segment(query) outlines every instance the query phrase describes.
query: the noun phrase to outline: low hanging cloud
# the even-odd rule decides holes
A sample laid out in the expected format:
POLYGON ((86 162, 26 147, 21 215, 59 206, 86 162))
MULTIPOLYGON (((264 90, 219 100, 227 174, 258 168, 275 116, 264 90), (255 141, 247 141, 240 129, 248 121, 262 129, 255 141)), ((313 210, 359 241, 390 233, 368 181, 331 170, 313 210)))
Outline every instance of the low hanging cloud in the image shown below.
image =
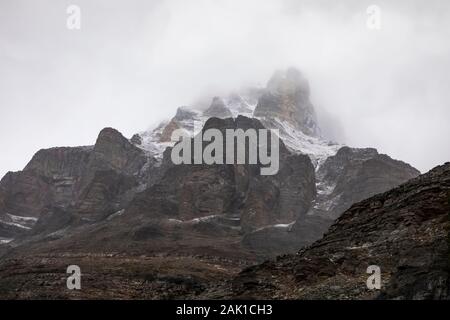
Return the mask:
POLYGON ((310 82, 313 102, 317 109, 323 130, 332 139, 358 147, 373 146, 424 171, 450 159, 448 144, 450 111, 449 103, 450 63, 450 3, 446 1, 355 1, 247 0, 139 1, 87 0, 63 1, 39 0, 33 1, 3 0, 0 5, 0 145, 2 156, 0 160, 0 176, 10 170, 20 170, 38 149, 56 146, 92 144, 100 130, 107 126, 115 127, 127 136, 146 129, 171 116, 179 105, 188 105, 200 97, 235 89, 245 85, 264 85, 274 70, 294 66, 303 71, 310 82), (67 8, 71 5, 79 6, 81 14, 81 29, 72 31, 67 28, 67 8), (380 9, 380 29, 369 29, 367 8, 372 5, 380 9))

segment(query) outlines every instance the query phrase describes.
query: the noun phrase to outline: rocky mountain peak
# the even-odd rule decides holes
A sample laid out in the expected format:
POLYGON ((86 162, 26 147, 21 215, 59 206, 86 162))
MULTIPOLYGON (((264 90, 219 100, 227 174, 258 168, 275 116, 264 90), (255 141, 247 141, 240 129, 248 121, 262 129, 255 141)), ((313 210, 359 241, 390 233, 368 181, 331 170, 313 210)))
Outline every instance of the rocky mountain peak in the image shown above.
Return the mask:
POLYGON ((313 106, 309 99, 310 93, 308 82, 301 72, 294 68, 275 72, 269 81, 264 92, 260 98, 255 110, 254 116, 273 120, 276 119, 290 123, 297 129, 310 136, 319 136, 320 132, 315 111, 313 106))
POLYGON ((132 175, 136 173, 143 165, 147 161, 143 151, 134 145, 118 131, 112 128, 104 128, 99 134, 90 159, 90 164, 95 170, 102 169, 125 170, 127 174, 132 175))
POLYGON ((112 142, 116 142, 120 144, 126 143, 127 139, 117 130, 116 129, 107 127, 101 130, 98 136, 95 146, 96 149, 101 148, 102 148, 108 145, 112 142))
POLYGON ((255 106, 256 102, 252 105, 252 97, 247 95, 248 100, 244 99, 242 95, 236 92, 233 92, 225 99, 227 107, 230 110, 234 117, 238 116, 239 115, 243 115, 251 117, 253 114, 253 110, 255 106))
POLYGON ((185 106, 184 106, 177 108, 176 114, 174 118, 175 120, 179 121, 194 120, 197 115, 199 113, 185 106))
POLYGON ((224 118, 231 117, 233 116, 231 112, 226 106, 222 98, 218 97, 214 97, 210 106, 203 114, 206 116, 211 117, 224 118))

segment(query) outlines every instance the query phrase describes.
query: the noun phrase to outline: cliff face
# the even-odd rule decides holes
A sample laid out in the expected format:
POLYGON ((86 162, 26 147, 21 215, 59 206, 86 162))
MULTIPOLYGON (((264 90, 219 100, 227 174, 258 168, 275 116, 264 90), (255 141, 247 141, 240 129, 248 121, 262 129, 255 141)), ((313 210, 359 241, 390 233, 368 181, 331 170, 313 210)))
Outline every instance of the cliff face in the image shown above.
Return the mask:
POLYGON ((89 156, 89 148, 78 147, 80 148, 56 148, 38 151, 22 172, 10 172, 3 178, 0 184, 0 198, 2 198, 4 205, 4 210, 16 215, 23 216, 39 217, 41 211, 47 206, 51 204, 58 205, 66 205, 73 199, 75 187, 86 169, 89 156))
MULTIPOLYGON (((293 252, 298 248, 307 245, 320 238, 332 223, 346 210, 354 203, 390 189, 420 174, 417 170, 405 163, 380 154, 374 148, 362 149, 342 147, 335 156, 331 156, 322 164, 318 166, 314 177, 317 192, 309 208, 308 212, 297 219, 287 226, 268 226, 245 235, 243 241, 246 246, 266 253, 270 255, 293 252)), ((299 180, 295 184, 300 185, 299 180)))
POLYGON ((292 68, 285 71, 279 71, 275 73, 269 81, 266 89, 259 100, 253 116, 271 119, 277 119, 291 123, 296 129, 307 135, 313 136, 317 136, 321 133, 318 126, 314 108, 309 99, 310 91, 308 82, 298 70, 292 68))
POLYGON ((0 237, 13 238, 18 235, 29 233, 36 221, 52 207, 67 206, 76 198, 77 186, 81 180, 84 171, 86 170, 90 152, 90 148, 78 147, 80 148, 56 148, 38 151, 22 172, 9 172, 0 182, 0 237))
POLYGON ((89 221, 98 221, 119 210, 129 201, 131 196, 126 193, 134 193, 136 188, 141 184, 145 184, 149 168, 145 165, 152 160, 140 149, 135 146, 127 139, 122 136, 117 130, 110 128, 106 128, 101 131, 89 157, 89 161, 78 189, 78 195, 75 203, 71 206, 70 210, 79 218, 89 221))
POLYGON ((449 266, 450 163, 447 163, 398 187, 355 204, 338 218, 321 240, 302 250, 296 255, 287 255, 245 270, 232 281, 232 297, 260 298, 321 299, 377 298, 384 299, 449 299, 449 266), (370 265, 377 265, 381 270, 381 290, 369 290, 366 285, 366 281, 369 276, 366 272, 370 265))
POLYGON ((312 209, 310 214, 317 215, 334 221, 339 215, 353 204, 376 194, 390 189, 420 174, 418 170, 401 161, 395 160, 386 155, 379 154, 376 149, 370 148, 360 149, 356 148, 342 147, 335 155, 328 158, 325 161, 318 169, 317 173, 318 187, 318 196, 312 209))
POLYGON ((222 99, 218 97, 214 97, 212 102, 210 106, 203 114, 208 117, 227 118, 231 117, 233 116, 231 112, 227 107, 222 99))
POLYGON ((33 223, 45 216, 47 220, 54 212, 63 210, 75 220, 84 219, 95 221, 111 213, 127 201, 127 193, 147 181, 146 164, 152 161, 143 151, 132 144, 114 129, 106 128, 100 133, 95 145, 89 147, 55 148, 38 151, 22 172, 7 173, 0 183, 0 237, 8 238, 33 232, 33 223))
MULTIPOLYGON (((127 211, 131 215, 146 212, 151 216, 179 218, 184 220, 214 215, 224 215, 235 219, 235 223, 244 230, 249 231, 262 227, 279 223, 290 223, 307 212, 315 195, 314 169, 309 158, 303 155, 294 155, 286 149, 281 140, 280 153, 280 168, 277 174, 273 176, 260 176, 260 165, 169 165, 160 181, 135 197, 127 211)), ((258 120, 239 116, 235 119, 230 118, 226 119, 210 118, 205 125, 205 130, 212 128, 217 129, 225 134, 225 129, 241 129, 245 131, 249 129, 260 129, 264 128, 258 120)), ((166 153, 166 159, 171 155, 166 153)))

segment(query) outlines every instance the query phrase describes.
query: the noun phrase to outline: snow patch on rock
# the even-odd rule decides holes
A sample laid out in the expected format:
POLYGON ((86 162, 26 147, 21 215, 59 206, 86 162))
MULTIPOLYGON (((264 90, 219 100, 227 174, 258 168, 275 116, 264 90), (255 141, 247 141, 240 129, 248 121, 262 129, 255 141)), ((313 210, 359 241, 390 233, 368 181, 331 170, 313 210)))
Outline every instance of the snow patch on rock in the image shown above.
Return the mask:
POLYGON ((7 244, 11 242, 12 241, 14 240, 12 239, 4 238, 0 238, 0 245, 5 244, 7 244))

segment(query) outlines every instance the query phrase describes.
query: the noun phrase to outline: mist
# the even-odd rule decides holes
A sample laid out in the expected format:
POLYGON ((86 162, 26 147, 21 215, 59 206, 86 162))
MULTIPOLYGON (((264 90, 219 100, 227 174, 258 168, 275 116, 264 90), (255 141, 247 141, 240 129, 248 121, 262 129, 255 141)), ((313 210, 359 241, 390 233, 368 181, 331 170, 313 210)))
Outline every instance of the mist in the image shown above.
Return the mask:
POLYGON ((1 0, 0 5, 0 141, 0 177, 8 171, 21 170, 38 149, 59 146, 92 145, 102 127, 114 127, 128 137, 173 116, 177 107, 191 104, 199 98, 233 90, 250 85, 264 85, 275 70, 293 66, 301 70, 309 80, 313 103, 316 107, 322 129, 330 139, 356 147, 375 147, 381 152, 409 163, 423 172, 450 159, 450 150, 448 146, 450 110, 450 3, 446 1, 351 1, 243 0, 143 1, 82 0, 62 1, 40 0, 1 0), (81 8, 81 30, 69 30, 66 25, 68 6, 73 4, 81 8), (367 9, 371 4, 380 7, 380 30, 367 28, 367 9))

